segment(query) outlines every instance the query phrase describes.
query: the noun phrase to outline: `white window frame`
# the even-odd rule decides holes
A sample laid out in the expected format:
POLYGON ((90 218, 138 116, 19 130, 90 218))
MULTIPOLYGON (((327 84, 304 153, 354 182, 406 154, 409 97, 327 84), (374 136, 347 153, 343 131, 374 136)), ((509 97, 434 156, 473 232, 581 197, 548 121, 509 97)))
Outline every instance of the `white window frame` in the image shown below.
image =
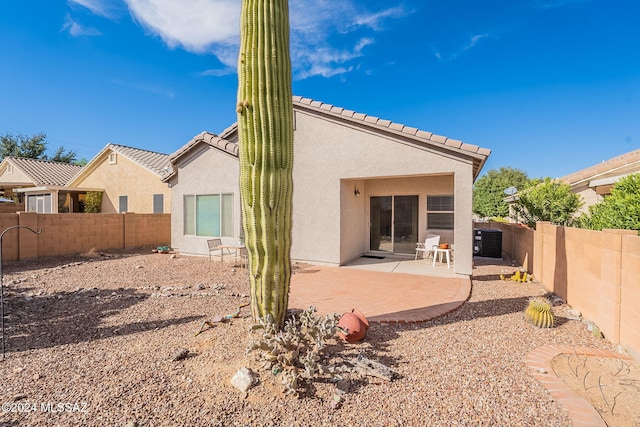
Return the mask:
POLYGON ((204 237, 234 237, 234 220, 233 216, 234 202, 235 197, 233 193, 211 193, 209 194, 187 194, 183 195, 183 231, 184 235, 204 237), (198 221, 197 202, 199 197, 205 197, 207 196, 218 196, 219 205, 218 209, 219 215, 217 227, 220 232, 220 236, 212 236, 198 230, 198 221), (194 215, 189 222, 187 215, 194 215))

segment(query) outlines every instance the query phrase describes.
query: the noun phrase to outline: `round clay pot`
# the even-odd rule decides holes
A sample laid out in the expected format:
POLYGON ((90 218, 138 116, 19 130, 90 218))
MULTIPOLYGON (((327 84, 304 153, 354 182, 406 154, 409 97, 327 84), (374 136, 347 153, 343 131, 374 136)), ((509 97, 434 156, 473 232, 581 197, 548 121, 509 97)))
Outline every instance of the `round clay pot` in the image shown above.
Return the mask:
POLYGON ((348 330, 348 335, 338 333, 339 337, 349 343, 354 343, 360 341, 364 338, 369 327, 369 323, 365 316, 359 311, 353 308, 352 312, 344 313, 341 317, 338 324, 342 329, 348 330))
POLYGON ((449 248, 449 244, 447 243, 442 243, 444 244, 440 244, 439 247, 441 249, 447 249, 449 248))

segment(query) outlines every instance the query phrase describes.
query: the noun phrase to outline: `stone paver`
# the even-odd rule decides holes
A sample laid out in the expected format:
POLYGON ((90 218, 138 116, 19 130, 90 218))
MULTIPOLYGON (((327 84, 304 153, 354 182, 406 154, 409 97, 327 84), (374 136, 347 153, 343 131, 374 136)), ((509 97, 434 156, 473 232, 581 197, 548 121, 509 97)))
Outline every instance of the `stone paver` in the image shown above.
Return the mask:
POLYGON ((559 354, 574 354, 587 356, 608 357, 627 359, 632 358, 612 351, 576 346, 548 345, 533 350, 526 357, 525 361, 533 376, 549 391, 553 398, 566 408, 572 421, 574 427, 606 427, 606 423, 602 419, 597 411, 589 402, 578 395, 555 374, 550 361, 559 354))

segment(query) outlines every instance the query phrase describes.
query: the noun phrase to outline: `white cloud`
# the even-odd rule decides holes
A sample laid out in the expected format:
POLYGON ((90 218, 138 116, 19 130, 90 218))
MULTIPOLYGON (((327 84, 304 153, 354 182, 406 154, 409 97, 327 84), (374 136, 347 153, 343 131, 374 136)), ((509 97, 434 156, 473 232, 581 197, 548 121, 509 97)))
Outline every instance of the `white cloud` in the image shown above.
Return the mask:
POLYGON ((72 19, 70 15, 67 15, 64 23, 60 31, 68 31, 70 35, 75 37, 82 36, 96 36, 101 35, 101 32, 95 28, 83 26, 72 19))
MULTIPOLYGON (((366 10, 366 5, 358 4, 353 0, 334 1, 324 0, 290 0, 291 51, 292 65, 296 78, 305 78, 317 75, 328 77, 349 72, 354 69, 353 60, 364 55, 365 47, 374 43, 373 32, 382 31, 388 19, 400 18, 408 14, 401 5, 373 12, 366 10), (353 41, 353 32, 358 32, 357 41, 353 41)), ((220 70, 206 70, 202 75, 222 75, 235 72, 239 42, 239 22, 241 6, 241 0, 124 0, 131 15, 146 31, 161 38, 169 48, 179 48, 196 53, 214 54, 223 65, 220 70)), ((67 0, 72 3, 83 6, 98 15, 108 16, 113 7, 112 0, 67 0)))
POLYGON ((463 50, 467 51, 473 48, 482 40, 490 36, 487 34, 479 34, 477 35, 473 35, 470 39, 468 43, 463 47, 463 50))
POLYGON ((73 5, 77 5, 86 8, 94 14, 108 18, 113 18, 113 3, 108 0, 68 0, 68 4, 73 5))
POLYGON ((476 47, 479 43, 485 39, 493 37, 489 34, 485 33, 483 34, 477 34, 472 36, 461 46, 455 50, 450 53, 445 55, 444 53, 432 47, 433 53, 437 60, 444 62, 454 60, 461 56, 464 53, 476 47))
POLYGON ((214 44, 228 44, 237 39, 239 30, 240 2, 236 0, 192 0, 186 1, 164 0, 125 0, 134 19, 149 31, 161 37, 164 42, 171 48, 181 47, 188 51, 198 53, 210 52, 214 44))

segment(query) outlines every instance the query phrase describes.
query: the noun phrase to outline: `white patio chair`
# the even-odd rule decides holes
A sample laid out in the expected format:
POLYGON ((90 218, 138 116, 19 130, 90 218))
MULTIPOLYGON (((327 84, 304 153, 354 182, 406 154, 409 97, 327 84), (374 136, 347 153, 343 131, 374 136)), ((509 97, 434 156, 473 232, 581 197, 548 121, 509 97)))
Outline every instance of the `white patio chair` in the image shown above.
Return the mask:
POLYGON ((211 253, 214 252, 220 252, 220 257, 222 257, 222 248, 220 248, 220 245, 222 245, 222 239, 218 238, 214 238, 216 239, 211 239, 207 240, 207 246, 209 249, 209 261, 211 261, 211 253))
POLYGON ((434 251, 434 247, 438 247, 440 240, 440 236, 433 234, 427 234, 426 238, 424 243, 421 242, 417 243, 415 259, 416 261, 419 253, 423 253, 423 257, 428 260, 429 255, 433 255, 434 251))

